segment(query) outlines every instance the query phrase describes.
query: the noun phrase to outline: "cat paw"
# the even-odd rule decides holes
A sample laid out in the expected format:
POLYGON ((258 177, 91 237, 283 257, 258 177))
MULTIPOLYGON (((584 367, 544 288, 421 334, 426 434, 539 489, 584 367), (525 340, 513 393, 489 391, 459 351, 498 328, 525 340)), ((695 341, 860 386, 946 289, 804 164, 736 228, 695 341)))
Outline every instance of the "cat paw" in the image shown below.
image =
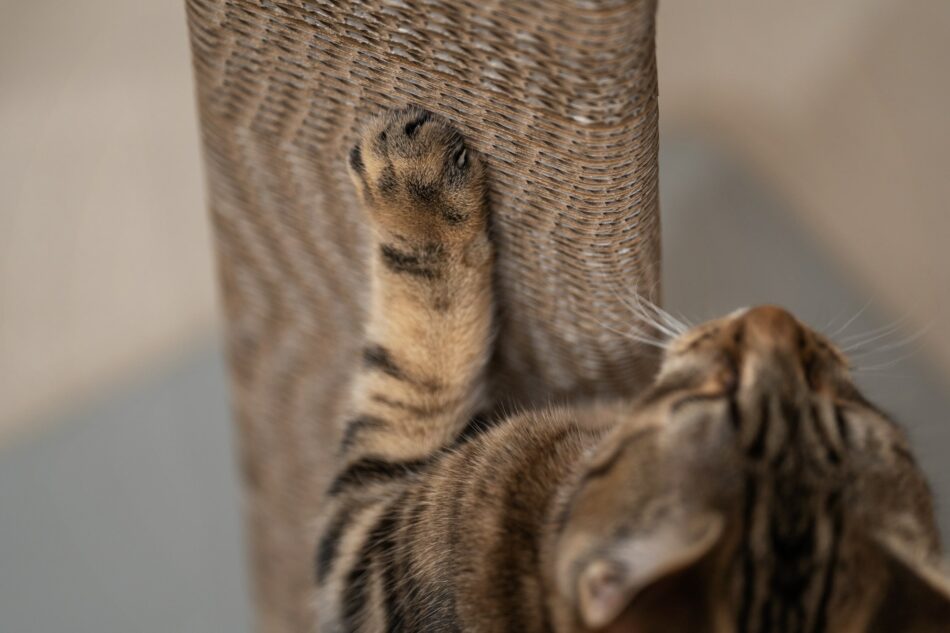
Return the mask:
POLYGON ((443 118, 415 105, 379 115, 366 125, 357 144, 350 151, 348 157, 349 172, 363 203, 379 230, 387 237, 402 242, 450 245, 467 241, 484 230, 486 219, 486 201, 484 167, 476 152, 467 146, 462 135, 443 118))

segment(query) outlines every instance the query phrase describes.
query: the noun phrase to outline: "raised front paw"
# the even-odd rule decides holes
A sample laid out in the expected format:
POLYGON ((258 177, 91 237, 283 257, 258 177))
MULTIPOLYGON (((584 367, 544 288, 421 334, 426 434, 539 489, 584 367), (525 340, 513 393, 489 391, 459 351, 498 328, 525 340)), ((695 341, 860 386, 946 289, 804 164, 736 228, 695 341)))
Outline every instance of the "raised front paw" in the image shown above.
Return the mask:
POLYGON ((474 151, 467 147, 463 136, 443 118, 414 105, 378 116, 366 125, 357 144, 351 149, 348 159, 350 175, 364 204, 385 239, 405 243, 450 246, 454 243, 465 242, 485 229, 486 201, 483 165, 474 151))

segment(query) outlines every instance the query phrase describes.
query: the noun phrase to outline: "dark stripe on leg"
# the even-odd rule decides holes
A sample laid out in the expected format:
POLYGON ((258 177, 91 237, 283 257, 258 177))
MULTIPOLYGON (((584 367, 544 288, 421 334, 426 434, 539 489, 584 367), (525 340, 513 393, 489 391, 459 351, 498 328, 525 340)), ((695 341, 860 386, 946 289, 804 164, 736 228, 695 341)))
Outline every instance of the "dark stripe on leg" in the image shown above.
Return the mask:
POLYGON ((339 553, 339 544, 345 536, 353 521, 361 514, 368 511, 373 507, 384 501, 384 499, 373 499, 366 502, 351 502, 340 507, 334 516, 332 521, 324 530, 316 549, 315 564, 316 580, 319 585, 327 580, 331 574, 339 553))
POLYGON ((342 507, 324 533, 318 545, 315 563, 316 579, 318 585, 323 583, 331 573, 338 551, 339 544, 352 517, 352 508, 342 507))
POLYGON ((351 150, 349 154, 349 163, 354 172, 363 177, 365 173, 365 165, 362 156, 361 146, 357 143, 351 150))
POLYGON ((430 418, 445 413, 448 408, 458 404, 457 400, 445 404, 439 403, 429 407, 418 406, 408 402, 391 398, 381 394, 371 394, 372 401, 394 409, 408 413, 418 418, 430 418))
MULTIPOLYGON (((457 477, 452 483, 455 493, 448 497, 440 486, 416 486, 405 500, 400 517, 400 524, 396 536, 396 550, 393 554, 393 568, 399 584, 399 600, 402 605, 425 605, 424 609, 403 606, 403 614, 409 621, 404 623, 413 631, 437 631, 443 633, 462 633, 456 610, 455 591, 456 585, 453 580, 459 572, 462 560, 456 554, 457 537, 448 539, 449 546, 438 554, 443 563, 427 569, 421 561, 433 547, 430 524, 425 521, 426 510, 448 503, 454 508, 457 503, 462 503, 466 482, 463 477, 457 477)), ((443 534, 459 534, 454 514, 450 510, 443 534)))
POLYGON ((328 494, 334 496, 353 486, 357 486, 394 480, 413 475, 422 471, 434 462, 436 458, 432 456, 427 458, 399 461, 389 461, 379 458, 364 458, 352 463, 336 477, 329 489, 328 494))
POLYGON ((402 632, 406 629, 405 624, 403 597, 401 590, 405 580, 397 571, 395 534, 398 524, 398 518, 399 508, 404 502, 406 494, 404 494, 386 511, 369 536, 370 541, 375 546, 382 569, 382 590, 386 612, 387 630, 390 633, 402 632))
POLYGON ((395 362, 386 348, 381 345, 375 344, 366 347, 363 351, 363 360, 366 367, 378 370, 394 378, 401 380, 405 380, 406 378, 400 367, 395 362))
POLYGON ((370 547, 364 546, 359 558, 347 576, 343 593, 341 613, 344 630, 348 633, 359 631, 361 623, 365 619, 363 615, 365 609, 369 603, 369 589, 372 571, 372 551, 370 547))
MULTIPOLYGON (((524 485, 527 469, 546 470, 557 458, 561 444, 578 433, 576 427, 568 426, 529 446, 531 452, 523 455, 523 462, 518 468, 508 471, 502 500, 500 535, 495 545, 496 549, 488 554, 488 560, 494 563, 494 592, 502 613, 506 613, 505 632, 519 633, 536 629, 537 613, 533 610, 537 605, 532 598, 533 579, 540 568, 540 544, 541 526, 546 516, 545 508, 549 507, 551 491, 533 490, 524 485)), ((492 470, 486 469, 483 476, 492 477, 492 470)), ((508 453, 500 453, 501 459, 509 459, 508 453)), ((505 472, 501 467, 497 472, 505 472)))
POLYGON ((436 381, 410 377, 395 361, 388 350, 381 345, 372 344, 363 349, 363 359, 365 368, 377 370, 395 379, 409 383, 422 390, 428 392, 438 391, 443 387, 436 381))
POLYGON ((351 448, 359 434, 366 430, 378 429, 385 428, 388 423, 384 420, 374 416, 362 415, 347 422, 343 437, 341 441, 341 446, 343 453, 351 448))
POLYGON ((404 493, 388 504, 375 524, 367 533, 357 561, 348 574, 343 593, 343 605, 342 612, 344 628, 347 632, 358 631, 363 620, 366 606, 369 602, 369 584, 373 571, 374 560, 381 566, 384 583, 382 587, 388 611, 390 601, 389 594, 391 587, 389 580, 392 564, 391 557, 394 541, 394 533, 397 527, 398 510, 405 498, 404 493))
POLYGON ((380 252, 383 263, 390 270, 396 273, 405 274, 430 280, 437 279, 441 276, 441 264, 443 260, 443 253, 441 244, 433 244, 411 252, 402 251, 391 245, 383 244, 380 248, 380 252))

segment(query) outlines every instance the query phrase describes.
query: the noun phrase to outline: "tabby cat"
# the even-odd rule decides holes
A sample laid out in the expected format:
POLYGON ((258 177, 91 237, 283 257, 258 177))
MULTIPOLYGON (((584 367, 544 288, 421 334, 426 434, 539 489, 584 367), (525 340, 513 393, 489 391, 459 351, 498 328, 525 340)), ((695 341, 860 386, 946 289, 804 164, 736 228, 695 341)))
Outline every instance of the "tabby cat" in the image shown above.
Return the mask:
POLYGON ((492 347, 492 248, 488 233, 484 166, 457 131, 436 115, 411 106, 373 119, 348 157, 351 176, 374 230, 371 309, 362 365, 352 388, 352 412, 340 446, 342 466, 325 495, 317 554, 317 614, 320 632, 516 632, 875 633, 950 631, 950 583, 942 570, 931 495, 900 428, 859 393, 849 377, 847 360, 832 343, 778 307, 750 308, 688 330, 668 342, 656 381, 634 400, 527 412, 489 423, 474 415, 486 407, 486 370, 492 347))

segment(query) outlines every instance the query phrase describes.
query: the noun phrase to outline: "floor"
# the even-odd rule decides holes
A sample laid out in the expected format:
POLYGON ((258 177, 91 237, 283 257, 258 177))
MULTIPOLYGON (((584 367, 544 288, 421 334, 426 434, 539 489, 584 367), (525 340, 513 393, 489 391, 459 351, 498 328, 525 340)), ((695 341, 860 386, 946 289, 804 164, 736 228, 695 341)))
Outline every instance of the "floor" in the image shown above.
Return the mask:
POLYGON ((223 364, 219 348, 211 342, 170 369, 146 379, 77 415, 50 425, 42 434, 0 449, 0 630, 21 633, 200 633, 249 631, 251 622, 244 562, 239 501, 223 364))
MULTIPOLYGON (((209 340, 166 370, 145 378, 82 412, 51 421, 43 432, 0 447, 0 629, 20 633, 140 633, 250 631, 250 622, 232 432, 228 417, 226 384, 219 346, 209 340)), ((696 321, 742 306, 767 302, 782 303, 816 326, 839 327, 866 306, 869 294, 816 243, 779 197, 757 183, 751 172, 718 148, 695 138, 668 138, 663 144, 662 171, 666 305, 696 321)), ((910 427, 916 447, 942 501, 950 498, 950 429, 943 422, 950 407, 947 385, 915 355, 881 372, 869 372, 861 378, 871 395, 910 427)), ((865 332, 894 318, 871 305, 850 324, 844 334, 865 332)), ((874 364, 899 360, 900 350, 871 355, 874 364)), ((941 503, 944 528, 950 527, 950 506, 941 503)))

